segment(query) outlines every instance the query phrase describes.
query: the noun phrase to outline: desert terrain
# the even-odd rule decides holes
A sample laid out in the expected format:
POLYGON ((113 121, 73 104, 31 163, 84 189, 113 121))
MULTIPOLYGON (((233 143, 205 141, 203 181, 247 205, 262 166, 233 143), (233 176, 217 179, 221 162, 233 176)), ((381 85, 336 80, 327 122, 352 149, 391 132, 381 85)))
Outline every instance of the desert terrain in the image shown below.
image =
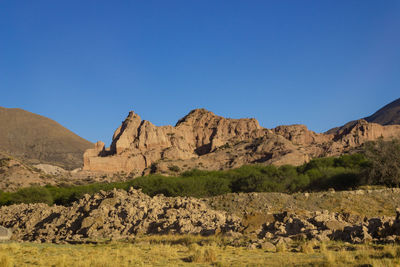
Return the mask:
MULTIPOLYGON (((114 134, 109 149, 101 141, 93 145, 69 134, 59 135, 61 147, 43 146, 40 155, 26 152, 33 146, 12 145, 12 142, 30 142, 35 139, 33 130, 18 138, 9 138, 1 153, 0 190, 0 266, 139 266, 184 266, 188 265, 207 266, 345 266, 394 266, 400 263, 400 173, 395 171, 400 161, 400 126, 397 119, 400 100, 396 100, 373 115, 321 133, 312 132, 303 125, 279 126, 273 129, 262 128, 255 119, 226 119, 204 109, 193 110, 173 126, 156 126, 131 112, 114 134), (81 147, 75 153, 72 147, 81 147), (75 161, 78 154, 82 158, 75 161)), ((1 112, 13 112, 14 116, 34 116, 22 111, 7 110, 3 108, 1 112)), ((50 121, 50 127, 69 133, 69 131, 50 121)), ((4 116, 2 123, 6 126, 8 116, 4 116)), ((13 125, 20 119, 12 119, 13 125)))

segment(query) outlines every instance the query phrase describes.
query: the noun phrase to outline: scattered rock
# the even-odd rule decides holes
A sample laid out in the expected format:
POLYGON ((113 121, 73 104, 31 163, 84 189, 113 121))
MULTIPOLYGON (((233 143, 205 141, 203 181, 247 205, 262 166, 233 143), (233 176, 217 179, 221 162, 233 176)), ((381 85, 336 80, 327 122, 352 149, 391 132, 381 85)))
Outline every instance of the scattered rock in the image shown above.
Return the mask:
POLYGON ((336 220, 332 219, 334 220, 328 220, 324 222, 324 226, 329 230, 335 231, 339 230, 343 230, 348 224, 344 222, 336 220))
MULTIPOLYGON (((275 213, 253 214, 248 214, 242 220, 235 216, 222 211, 214 210, 207 205, 205 200, 187 197, 177 197, 173 198, 160 195, 153 197, 144 194, 139 190, 130 189, 129 192, 115 189, 109 192, 102 191, 91 196, 85 195, 69 207, 41 204, 22 204, 0 207, 0 240, 6 240, 10 239, 24 241, 61 243, 66 242, 80 242, 87 239, 109 238, 114 240, 121 239, 143 234, 196 234, 205 235, 224 234, 233 245, 244 245, 250 248, 261 248, 267 251, 273 251, 276 246, 288 246, 294 241, 316 240, 320 241, 337 240, 358 244, 368 242, 389 243, 398 242, 400 234, 400 221, 399 214, 395 217, 386 216, 360 219, 360 217, 346 213, 329 212, 328 210, 313 212, 303 210, 300 214, 289 211, 275 213), (249 222, 257 223, 258 226, 249 227, 249 222)), ((256 195, 248 194, 252 200, 256 195)))
POLYGON ((10 230, 9 229, 2 226, 0 226, 0 241, 5 241, 10 239, 12 234, 10 230))
POLYGON ((58 166, 47 164, 35 164, 37 165, 32 165, 36 168, 42 171, 47 174, 56 175, 64 174, 68 172, 64 169, 58 166))
POLYGON ((79 240, 87 238, 108 238, 119 239, 140 234, 194 234, 209 235, 228 232, 239 232, 242 226, 240 221, 237 217, 228 215, 224 212, 213 210, 207 207, 205 203, 198 199, 185 197, 170 198, 159 195, 152 198, 144 194, 140 191, 132 189, 128 192, 121 190, 114 190, 110 192, 101 192, 90 197, 86 195, 70 207, 56 206, 49 206, 45 204, 23 204, 0 207, 0 224, 13 230, 13 239, 28 241, 53 242, 79 240))
POLYGON ((260 248, 266 251, 267 252, 276 252, 276 248, 275 245, 270 242, 266 241, 263 241, 262 243, 261 241, 260 248))
MULTIPOLYGON (((276 245, 282 243, 288 243, 292 240, 308 240, 315 239, 319 241, 339 240, 352 243, 379 242, 383 243, 394 242, 394 236, 400 235, 400 221, 393 218, 384 217, 367 219, 363 222, 357 222, 353 224, 349 221, 345 221, 345 217, 342 218, 342 214, 325 212, 309 212, 300 216, 293 213, 286 212, 274 214, 275 220, 266 222, 257 232, 258 238, 271 240, 276 245)), ((351 216, 346 217, 351 219, 351 216)))

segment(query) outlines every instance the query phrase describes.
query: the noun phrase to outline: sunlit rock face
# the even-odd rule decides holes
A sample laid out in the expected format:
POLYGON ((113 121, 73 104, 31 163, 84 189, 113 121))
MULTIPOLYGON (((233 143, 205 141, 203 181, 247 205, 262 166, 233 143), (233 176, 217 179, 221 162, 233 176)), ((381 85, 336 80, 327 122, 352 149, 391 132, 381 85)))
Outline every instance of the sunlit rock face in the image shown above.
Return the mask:
POLYGON ((84 154, 84 170, 106 172, 124 172, 140 175, 152 172, 168 172, 173 165, 176 171, 196 168, 212 170, 225 169, 256 163, 283 165, 287 164, 300 165, 315 157, 339 155, 358 147, 367 141, 375 140, 381 137, 388 139, 400 137, 400 125, 391 125, 385 126, 360 120, 349 126, 340 128, 335 132, 324 134, 319 134, 309 130, 303 125, 279 126, 273 129, 268 129, 261 127, 256 119, 231 119, 222 117, 204 109, 195 109, 183 118, 179 120, 175 126, 155 126, 151 122, 141 119, 139 115, 131 111, 120 127, 115 131, 110 148, 105 148, 104 142, 97 142, 94 148, 86 150, 84 154))

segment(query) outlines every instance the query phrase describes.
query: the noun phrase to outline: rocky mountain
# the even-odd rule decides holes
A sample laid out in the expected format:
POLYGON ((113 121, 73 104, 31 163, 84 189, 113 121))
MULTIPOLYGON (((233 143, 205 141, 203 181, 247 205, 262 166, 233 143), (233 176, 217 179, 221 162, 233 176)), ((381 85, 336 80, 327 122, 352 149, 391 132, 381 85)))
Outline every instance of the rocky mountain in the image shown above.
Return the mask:
POLYGON ((60 166, 67 169, 74 169, 82 166, 82 157, 85 150, 93 146, 93 144, 70 131, 51 119, 20 109, 8 108, 0 107, 0 150, 8 154, 36 163, 48 163, 60 166))
POLYGON ((194 168, 214 170, 238 167, 245 164, 259 163, 281 165, 287 164, 300 165, 315 157, 339 155, 357 148, 365 142, 382 137, 387 139, 400 137, 400 125, 390 125, 384 126, 362 120, 357 121, 350 126, 328 134, 319 134, 309 130, 303 125, 280 126, 273 129, 267 129, 260 126, 256 119, 229 119, 218 116, 211 112, 203 109, 196 109, 177 122, 175 126, 164 126, 158 127, 147 121, 141 120, 140 116, 131 111, 120 127, 115 131, 110 148, 105 148, 104 142, 97 142, 94 148, 86 150, 84 154, 84 170, 106 172, 123 172, 141 175, 153 172, 177 172, 194 168))

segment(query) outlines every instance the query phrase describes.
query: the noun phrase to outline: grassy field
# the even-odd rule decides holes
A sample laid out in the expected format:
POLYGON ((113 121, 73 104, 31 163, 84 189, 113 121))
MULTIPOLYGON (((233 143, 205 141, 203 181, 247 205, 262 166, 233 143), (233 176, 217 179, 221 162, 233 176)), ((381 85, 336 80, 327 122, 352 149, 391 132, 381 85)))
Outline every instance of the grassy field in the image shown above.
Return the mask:
POLYGON ((262 249, 251 249, 243 247, 234 247, 227 245, 223 239, 215 237, 177 236, 152 236, 133 239, 128 242, 106 242, 95 244, 66 245, 23 243, 6 243, 0 244, 0 267, 23 266, 114 266, 245 266, 400 266, 400 245, 375 245, 371 244, 355 245, 334 242, 324 243, 297 243, 290 247, 278 247, 277 252, 267 252, 262 249))

